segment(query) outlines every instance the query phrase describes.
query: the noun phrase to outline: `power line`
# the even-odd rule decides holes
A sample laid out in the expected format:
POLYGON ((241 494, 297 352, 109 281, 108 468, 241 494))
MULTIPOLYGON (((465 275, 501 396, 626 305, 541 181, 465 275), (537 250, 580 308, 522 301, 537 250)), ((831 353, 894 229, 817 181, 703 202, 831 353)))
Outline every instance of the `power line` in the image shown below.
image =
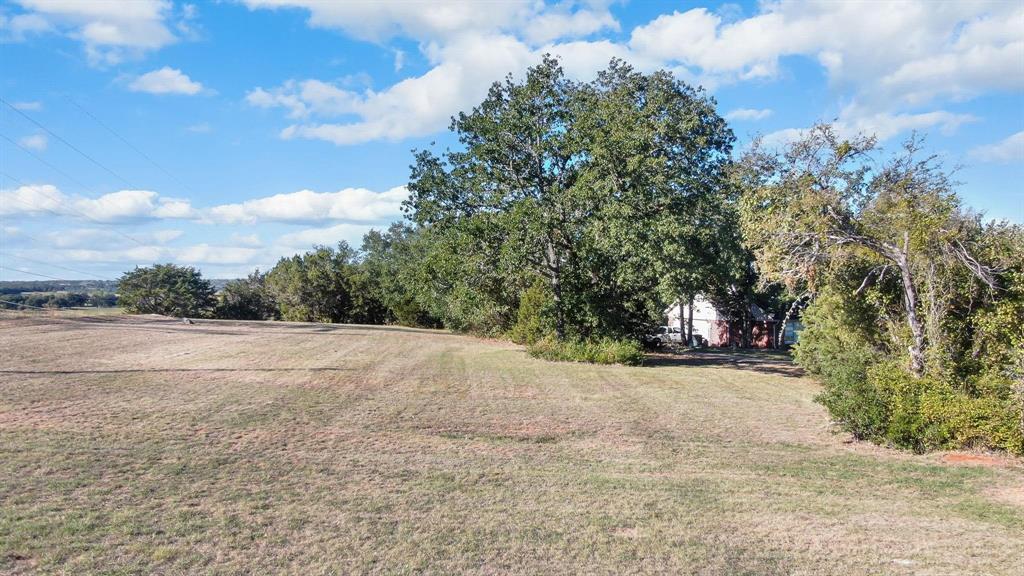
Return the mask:
POLYGON ((55 308, 47 308, 20 303, 4 300, 0 300, 0 303, 23 307, 31 308, 41 310, 51 310, 55 308))
MULTIPOLYGON (((114 281, 112 278, 106 277, 64 266, 34 259, 15 254, 8 253, 7 256, 12 257, 29 262, 42 265, 61 269, 79 274, 82 274, 106 281, 114 281)), ((6 248, 4 251, 7 252, 6 248)))
POLYGON ((63 282, 69 282, 69 280, 47 275, 24 270, 13 268, 8 267, 0 265, 0 269, 15 272, 26 274, 63 282))
POLYGON ((116 172, 100 162, 42 124, 14 106, 1 97, 0 101, 12 110, 37 126, 94 164, 117 178, 123 182, 130 188, 136 188, 129 181, 116 172))
MULTIPOLYGON (((76 214, 81 217, 102 226, 111 226, 109 222, 105 222, 94 218, 61 200, 37 188, 36 187, 35 191, 76 214)), ((9 197, 28 206, 44 210, 58 216, 64 216, 66 215, 44 206, 32 206, 31 203, 14 196, 9 197)), ((111 227, 111 231, 148 249, 148 245, 133 237, 115 228, 111 227)), ((25 187, 30 186, 23 181, 5 172, 0 172, 0 175, 4 176, 25 187)), ((0 137, 7 137, 0 134, 0 137)))
POLYGON ((17 147, 35 159, 63 176, 73 182, 86 191, 91 191, 92 187, 84 184, 79 180, 25 147, 11 138, 1 133, 0 132, 0 137, 17 147))
MULTIPOLYGON (((47 311, 60 310, 70 310, 72 309, 64 306, 55 306, 46 308, 42 306, 36 306, 22 302, 13 302, 9 300, 0 300, 0 303, 7 304, 14 306, 31 308, 35 308, 35 310, 47 311)), ((2 308, 2 312, 18 312, 16 311, 7 310, 7 308, 2 308)))
POLYGON ((189 186, 147 154, 137 147, 116 131, 82 106, 82 105, 65 93, 64 98, 76 107, 83 113, 92 119, 98 124, 117 138, 128 147, 137 153, 162 172, 190 192, 195 193, 189 186))

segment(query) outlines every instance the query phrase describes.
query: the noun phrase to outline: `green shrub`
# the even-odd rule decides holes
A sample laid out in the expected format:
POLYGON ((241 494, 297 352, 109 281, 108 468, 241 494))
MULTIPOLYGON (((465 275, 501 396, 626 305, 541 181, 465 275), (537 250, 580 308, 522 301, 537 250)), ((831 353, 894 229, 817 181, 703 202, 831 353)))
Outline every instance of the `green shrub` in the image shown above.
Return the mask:
POLYGON ((644 359, 644 353, 642 347, 636 341, 606 339, 586 341, 578 341, 568 340, 560 341, 552 337, 546 337, 528 346, 528 353, 534 357, 555 361, 585 362, 600 364, 612 364, 641 365, 644 359))
POLYGON ((857 437, 919 451, 934 449, 981 448, 1000 449, 1024 455, 1024 436, 1021 429, 1022 407, 1013 390, 1011 381, 996 375, 988 375, 972 386, 955 387, 946 381, 931 377, 914 378, 899 362, 879 363, 867 370, 863 379, 854 370, 847 373, 832 372, 825 382, 825 390, 819 399, 829 410, 835 420, 857 437))
POLYGON ((509 333, 509 338, 518 344, 531 345, 554 333, 546 314, 551 305, 551 298, 547 285, 539 278, 532 286, 522 293, 515 323, 509 333))

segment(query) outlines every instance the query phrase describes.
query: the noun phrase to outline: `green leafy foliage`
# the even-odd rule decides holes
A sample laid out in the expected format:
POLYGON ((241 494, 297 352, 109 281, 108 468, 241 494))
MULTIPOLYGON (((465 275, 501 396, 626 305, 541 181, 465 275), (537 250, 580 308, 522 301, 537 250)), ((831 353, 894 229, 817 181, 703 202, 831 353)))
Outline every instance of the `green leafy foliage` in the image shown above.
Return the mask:
POLYGON ((882 160, 871 138, 842 139, 830 126, 818 126, 779 155, 754 148, 736 171, 737 180, 744 189, 741 210, 745 240, 755 253, 763 278, 817 296, 802 318, 805 327, 795 352, 797 362, 822 379, 825 389, 820 398, 835 420, 858 437, 919 450, 976 446, 1023 452, 1024 414, 1024 228, 1004 222, 984 223, 980 216, 962 207, 951 180, 936 157, 919 157, 920 140, 912 137, 901 152, 882 160))
POLYGON ((304 254, 282 259, 267 274, 265 280, 266 291, 277 304, 281 319, 292 321, 306 321, 332 323, 357 323, 378 324, 386 321, 387 311, 378 298, 374 276, 361 268, 357 260, 357 253, 342 241, 337 248, 320 246, 304 254))
POLYGON ((590 340, 604 338, 638 338, 659 322, 666 302, 676 300, 681 292, 697 290, 697 280, 720 252, 716 233, 726 223, 725 172, 733 137, 710 97, 663 72, 643 74, 616 59, 590 83, 570 81, 555 58, 547 57, 519 82, 510 77, 492 86, 487 98, 470 112, 459 114, 451 124, 463 147, 439 156, 427 151, 418 152, 409 187, 408 213, 425 243, 416 300, 449 327, 493 334, 514 331, 519 339, 536 339, 539 326, 550 326, 558 339, 590 340), (541 277, 551 301, 540 310, 543 318, 524 321, 538 326, 515 328, 525 294, 541 277))
POLYGON ((645 356, 642 346, 634 340, 618 340, 607 338, 596 340, 560 340, 552 336, 548 336, 529 345, 527 349, 531 356, 553 361, 582 362, 600 364, 613 364, 636 365, 642 364, 645 356))
POLYGON ((148 313, 182 317, 201 317, 209 315, 215 304, 213 286, 193 267, 178 266, 173 264, 157 264, 150 267, 137 267, 120 278, 118 286, 118 296, 120 304, 130 313, 148 313))
POLYGON ((550 308, 552 304, 550 292, 543 280, 539 279, 528 289, 522 293, 516 317, 516 321, 508 335, 512 341, 521 344, 531 345, 547 337, 554 335, 554 328, 550 322, 550 308))
POLYGON ((214 317, 225 319, 250 320, 269 320, 278 318, 277 306, 266 285, 266 275, 257 270, 244 279, 234 280, 227 283, 217 296, 217 305, 214 311, 214 317))

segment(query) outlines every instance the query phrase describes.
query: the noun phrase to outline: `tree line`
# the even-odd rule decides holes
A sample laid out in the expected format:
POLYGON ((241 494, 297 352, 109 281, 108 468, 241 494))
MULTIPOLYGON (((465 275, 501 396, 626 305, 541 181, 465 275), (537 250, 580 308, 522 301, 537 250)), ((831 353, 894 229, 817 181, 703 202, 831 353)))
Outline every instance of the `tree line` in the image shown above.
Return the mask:
POLYGON ((645 74, 616 59, 590 83, 568 79, 556 59, 546 58, 520 81, 510 77, 494 84, 481 104, 451 120, 458 149, 414 151, 404 221, 366 235, 360 247, 321 247, 279 261, 273 268, 230 283, 217 295, 195 270, 163 265, 127 273, 118 292, 129 309, 187 315, 328 322, 393 323, 508 336, 544 358, 630 363, 641 361, 640 338, 662 322, 666 306, 704 295, 738 322, 749 342, 751 303, 782 317, 800 314, 805 326, 794 356, 826 385, 820 399, 838 422, 859 437, 917 448, 979 445, 1024 452, 1024 233, 1020 225, 987 221, 963 206, 940 159, 924 155, 916 135, 895 153, 886 154, 872 137, 843 137, 828 125, 817 126, 778 151, 757 143, 736 155, 733 135, 712 98, 663 71, 645 74))

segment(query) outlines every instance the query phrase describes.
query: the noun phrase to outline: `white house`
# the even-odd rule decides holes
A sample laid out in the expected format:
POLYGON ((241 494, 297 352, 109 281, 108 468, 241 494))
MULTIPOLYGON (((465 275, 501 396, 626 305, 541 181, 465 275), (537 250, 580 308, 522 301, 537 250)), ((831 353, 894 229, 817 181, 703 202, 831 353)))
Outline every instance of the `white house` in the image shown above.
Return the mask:
MULTIPOLYGON (((701 294, 694 298, 692 309, 693 319, 693 333, 702 336, 710 346, 722 346, 737 345, 742 341, 741 328, 728 315, 721 312, 701 294)), ((766 348, 775 347, 779 322, 771 315, 766 313, 755 304, 751 304, 752 335, 751 344, 755 347, 766 348)), ((677 303, 665 311, 668 326, 682 326, 684 331, 691 312, 690 305, 677 303), (685 313, 680 325, 680 309, 685 313)), ((802 327, 798 321, 790 320, 784 329, 783 340, 785 344, 795 344, 799 331, 802 327)))

